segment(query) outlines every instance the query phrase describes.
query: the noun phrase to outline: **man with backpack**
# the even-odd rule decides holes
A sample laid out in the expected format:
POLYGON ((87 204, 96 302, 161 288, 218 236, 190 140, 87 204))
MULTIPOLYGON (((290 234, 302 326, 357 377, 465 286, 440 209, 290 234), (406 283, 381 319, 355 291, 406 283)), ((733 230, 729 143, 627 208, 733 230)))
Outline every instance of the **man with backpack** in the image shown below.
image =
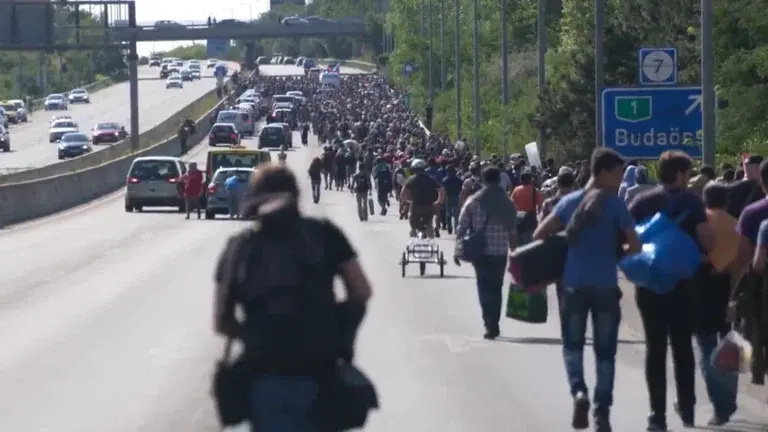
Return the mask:
POLYGON ((356 196, 358 215, 361 221, 368 221, 368 197, 371 192, 371 182, 369 173, 365 171, 363 162, 359 167, 359 171, 352 176, 350 185, 350 189, 356 196))
POLYGON ((299 212, 297 181, 285 166, 271 165, 262 168, 254 174, 242 203, 243 217, 258 222, 229 238, 216 268, 215 281, 214 329, 228 340, 224 358, 219 362, 214 379, 214 393, 221 422, 227 427, 249 419, 253 431, 334 431, 363 426, 369 410, 378 406, 373 384, 351 365, 355 337, 371 293, 371 287, 354 250, 340 229, 330 221, 306 217, 299 212), (343 303, 336 303, 333 286, 337 274, 343 279, 347 295, 343 303), (230 348, 236 338, 244 343, 243 353, 233 361, 230 348), (364 383, 350 383, 346 378, 350 372, 364 383), (235 311, 238 305, 244 313, 244 320, 238 320, 235 311))

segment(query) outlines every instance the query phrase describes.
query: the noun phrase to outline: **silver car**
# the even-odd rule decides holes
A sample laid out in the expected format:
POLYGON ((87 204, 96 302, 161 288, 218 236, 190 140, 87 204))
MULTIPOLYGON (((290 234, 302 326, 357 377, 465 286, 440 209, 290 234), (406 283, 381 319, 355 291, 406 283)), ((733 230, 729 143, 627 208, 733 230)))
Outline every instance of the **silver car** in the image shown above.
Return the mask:
POLYGON ((223 167, 218 169, 212 177, 206 192, 207 202, 205 214, 206 219, 214 219, 216 214, 229 214, 229 202, 225 187, 226 180, 233 174, 237 176, 243 186, 247 184, 255 169, 248 167, 223 167))
POLYGON ((44 107, 46 111, 51 110, 68 110, 68 101, 66 97, 62 94, 50 94, 44 102, 44 107))
POLYGON ((63 160, 67 158, 74 158, 91 152, 92 150, 88 135, 82 133, 77 132, 73 133, 67 133, 62 136, 58 148, 58 159, 63 160))
POLYGON ((126 181, 125 212, 131 212, 135 210, 140 211, 145 207, 175 207, 182 213, 185 209, 184 201, 181 192, 180 178, 186 173, 186 166, 182 160, 176 157, 164 156, 153 156, 151 157, 139 157, 134 160, 129 171, 126 181))
POLYGON ((68 97, 69 103, 90 103, 90 97, 88 93, 85 89, 80 88, 78 89, 74 89, 69 92, 68 97))
POLYGON ((234 124, 237 131, 239 131, 243 136, 248 135, 254 136, 255 130, 255 123, 254 118, 250 113, 233 110, 225 110, 220 112, 216 120, 216 123, 227 123, 234 124))
POLYGON ((175 88, 183 89, 183 85, 182 78, 178 75, 171 75, 166 81, 166 89, 175 88))
POLYGON ((53 143, 58 141, 62 139, 65 134, 70 133, 79 132, 79 128, 77 124, 70 119, 61 119, 53 122, 49 130, 49 142, 53 143))

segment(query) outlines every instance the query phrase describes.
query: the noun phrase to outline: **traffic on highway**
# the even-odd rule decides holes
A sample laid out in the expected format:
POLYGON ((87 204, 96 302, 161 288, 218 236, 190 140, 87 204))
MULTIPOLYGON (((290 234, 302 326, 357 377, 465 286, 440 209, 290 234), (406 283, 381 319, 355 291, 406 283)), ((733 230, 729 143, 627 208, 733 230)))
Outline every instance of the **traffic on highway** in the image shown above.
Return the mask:
MULTIPOLYGON (((84 89, 74 89, 67 94, 49 95, 44 102, 44 110, 30 112, 22 100, 7 101, 0 105, 0 151, 0 175, 44 166, 66 158, 75 157, 105 148, 105 144, 115 143, 114 137, 125 138, 129 133, 123 129, 130 124, 130 112, 128 83, 119 83, 92 94, 84 89), (81 146, 75 151, 62 151, 62 131, 88 134, 95 139, 86 146, 81 146), (54 121, 63 115, 71 122, 66 129, 54 127, 54 121), (104 123, 117 127, 105 128, 104 123)), ((150 129, 163 121, 213 88, 214 84, 213 72, 200 72, 200 79, 193 79, 190 73, 185 81, 179 74, 179 87, 183 92, 173 90, 166 80, 157 80, 156 70, 143 65, 139 70, 139 102, 142 115, 140 119, 140 133, 150 129)))
MULTIPOLYGON (((221 429, 210 393, 212 372, 225 342, 212 331, 212 275, 228 239, 251 224, 241 216, 234 191, 245 192, 252 173, 280 161, 295 174, 302 213, 337 225, 348 241, 374 291, 355 346, 354 361, 374 382, 381 407, 367 420, 366 431, 571 431, 571 412, 574 407, 563 362, 562 333, 557 296, 548 295, 544 321, 534 324, 501 317, 497 334, 484 333, 473 266, 453 264, 456 231, 436 223, 439 238, 428 239, 448 256, 444 274, 410 272, 401 277, 401 257, 411 238, 412 224, 401 217, 402 206, 396 193, 380 195, 379 177, 372 178, 368 187, 359 187, 369 169, 399 162, 404 178, 424 168, 406 157, 408 148, 447 148, 451 144, 434 134, 428 139, 415 116, 398 102, 398 95, 377 78, 346 78, 344 74, 361 72, 342 66, 339 88, 324 87, 317 76, 305 76, 302 66, 263 64, 251 88, 218 111, 252 115, 254 134, 240 133, 245 117, 213 116, 209 128, 196 135, 198 143, 181 157, 161 155, 134 160, 125 175, 126 188, 71 210, 0 231, 0 252, 4 258, 4 271, 0 273, 0 336, 5 344, 0 356, 0 406, 0 430, 203 432, 221 429), (396 149, 370 159, 361 148, 365 136, 378 136, 396 149), (348 103, 371 123, 346 122, 348 103), (237 135, 233 143, 219 140, 218 133, 237 135), (368 213, 369 195, 376 211, 368 213), (361 219, 361 195, 366 217, 361 219)), ((631 295, 624 295, 618 329, 611 415, 615 431, 645 430, 648 412, 644 358, 646 354, 643 324, 631 295)), ((768 429, 765 391, 749 384, 748 373, 739 382, 738 408, 724 429, 698 429, 754 432, 768 429)), ((101 97, 105 90, 92 95, 92 104, 73 107, 59 119, 81 125, 101 125, 109 132, 126 120, 101 97), (103 103, 101 115, 77 116, 78 112, 103 103)), ((695 374, 695 423, 702 426, 714 413, 701 375, 695 374)), ((152 105, 167 103, 161 95, 175 92, 154 85, 155 97, 143 97, 142 109, 173 113, 152 105)), ((588 339, 583 361, 587 382, 594 383, 597 364, 588 339)), ((675 385, 670 379, 661 389, 671 396, 666 404, 673 414, 675 385)), ((665 421, 677 431, 684 423, 671 413, 665 421)), ((43 143, 48 145, 49 119, 44 119, 43 143)), ((401 185, 396 169, 392 170, 393 189, 401 185)), ((619 280, 622 292, 631 292, 626 280, 619 280)), ((452 158, 454 149, 437 155, 446 160, 452 158)))

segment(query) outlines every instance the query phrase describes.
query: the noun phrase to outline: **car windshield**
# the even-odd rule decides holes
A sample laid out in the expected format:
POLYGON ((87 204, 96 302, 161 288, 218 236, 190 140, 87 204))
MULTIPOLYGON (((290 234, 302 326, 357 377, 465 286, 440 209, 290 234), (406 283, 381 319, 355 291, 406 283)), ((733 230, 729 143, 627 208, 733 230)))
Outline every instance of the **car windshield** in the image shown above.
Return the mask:
POLYGON ((64 96, 60 94, 51 94, 53 95, 49 95, 48 98, 50 100, 59 100, 64 99, 64 96))
POLYGON ((212 130, 212 132, 217 133, 225 132, 228 133, 234 133, 234 129, 233 126, 227 125, 215 125, 212 130))
POLYGON ((96 130, 115 130, 120 128, 120 126, 116 123, 101 123, 96 126, 96 130))
POLYGON ((219 113, 217 121, 220 122, 231 122, 237 119, 237 113, 233 112, 223 112, 219 113))
POLYGON ((14 111, 17 109, 15 105, 8 103, 2 103, 4 104, 0 104, 0 107, 7 111, 14 111))
POLYGON ((215 176, 213 181, 216 183, 223 183, 234 173, 238 178, 242 182, 248 182, 252 173, 252 169, 237 169, 235 170, 228 170, 218 171, 215 176))
POLYGON ((295 101, 293 96, 276 96, 272 99, 274 103, 286 103, 291 104, 295 101))
POLYGON ((85 94, 86 92, 85 90, 81 89, 75 89, 70 92, 70 94, 78 95, 85 94))
POLYGON ((69 133, 71 134, 67 134, 62 137, 62 142, 86 142, 88 141, 88 137, 84 134, 78 133, 69 133))
POLYGON ((129 175, 140 180, 165 180, 179 177, 178 169, 175 162, 168 160, 141 160, 135 162, 129 175))
POLYGON ((252 168, 262 162, 266 159, 261 152, 246 151, 240 152, 235 151, 231 152, 211 154, 211 170, 216 170, 221 167, 252 168))
POLYGON ((70 121, 57 121, 53 124, 53 128, 75 128, 76 124, 74 122, 70 121))
POLYGON ((261 129, 260 137, 265 138, 279 138, 284 135, 284 131, 282 127, 265 127, 261 129))
POLYGON ((20 109, 24 107, 24 103, 21 101, 14 101, 13 104, 17 109, 20 109))
POLYGON ((181 79, 177 76, 173 76, 169 78, 169 81, 178 81, 181 79))

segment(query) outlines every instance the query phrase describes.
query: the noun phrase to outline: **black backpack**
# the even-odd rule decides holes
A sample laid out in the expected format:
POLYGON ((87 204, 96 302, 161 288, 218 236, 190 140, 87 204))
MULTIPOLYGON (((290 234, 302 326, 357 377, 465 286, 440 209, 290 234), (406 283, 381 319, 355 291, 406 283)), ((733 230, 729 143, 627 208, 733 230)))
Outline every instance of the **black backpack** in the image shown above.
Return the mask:
POLYGON ((332 288, 323 285, 331 277, 323 253, 323 243, 318 232, 321 227, 312 221, 304 219, 289 240, 271 240, 261 232, 251 229, 244 230, 233 239, 232 267, 233 271, 231 284, 236 302, 242 305, 245 313, 244 331, 245 357, 256 372, 287 374, 313 374, 333 365, 340 353, 340 326, 336 310, 336 301, 332 288))

